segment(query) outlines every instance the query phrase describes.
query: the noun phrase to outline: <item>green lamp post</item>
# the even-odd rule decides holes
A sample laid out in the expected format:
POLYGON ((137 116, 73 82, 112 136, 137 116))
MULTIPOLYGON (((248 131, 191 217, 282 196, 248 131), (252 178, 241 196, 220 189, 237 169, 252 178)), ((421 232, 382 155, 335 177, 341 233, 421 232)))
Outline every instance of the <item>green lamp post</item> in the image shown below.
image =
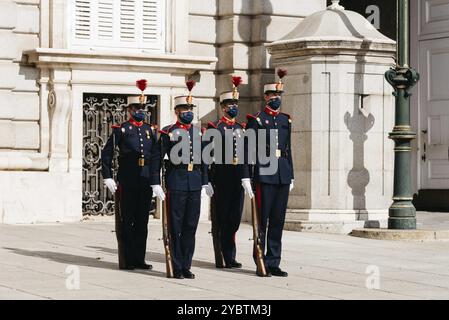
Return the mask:
POLYGON ((410 90, 419 81, 419 75, 414 69, 409 66, 409 0, 398 0, 397 19, 397 60, 396 67, 389 70, 385 73, 386 80, 392 85, 395 90, 393 94, 395 97, 395 125, 393 130, 389 136, 395 142, 394 177, 393 203, 389 209, 388 229, 416 229, 416 211, 412 202, 410 161, 411 163, 411 142, 416 136, 410 125, 410 90))

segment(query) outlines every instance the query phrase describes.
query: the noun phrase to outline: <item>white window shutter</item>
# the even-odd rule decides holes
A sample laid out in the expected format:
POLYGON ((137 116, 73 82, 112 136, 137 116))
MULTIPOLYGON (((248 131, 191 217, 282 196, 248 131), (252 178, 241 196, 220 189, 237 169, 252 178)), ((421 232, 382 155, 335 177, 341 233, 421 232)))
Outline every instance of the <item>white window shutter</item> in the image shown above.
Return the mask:
POLYGON ((92 34, 92 15, 91 0, 75 0, 75 7, 74 36, 77 39, 90 39, 92 34))
POLYGON ((143 12, 142 10, 143 17, 142 26, 143 30, 142 37, 142 41, 145 43, 157 43, 160 41, 161 31, 161 25, 162 19, 160 11, 161 7, 160 1, 156 0, 143 0, 143 12))
POLYGON ((127 42, 134 42, 136 39, 136 15, 137 11, 136 4, 137 0, 120 0, 120 40, 127 42))
POLYGON ((97 18, 98 16, 98 38, 106 40, 114 40, 114 0, 99 0, 98 3, 97 18))
POLYGON ((73 45, 77 47, 129 49, 137 50, 142 49, 156 50, 160 51, 164 49, 164 32, 165 10, 164 0, 72 0, 75 4, 74 13, 74 38, 73 45))

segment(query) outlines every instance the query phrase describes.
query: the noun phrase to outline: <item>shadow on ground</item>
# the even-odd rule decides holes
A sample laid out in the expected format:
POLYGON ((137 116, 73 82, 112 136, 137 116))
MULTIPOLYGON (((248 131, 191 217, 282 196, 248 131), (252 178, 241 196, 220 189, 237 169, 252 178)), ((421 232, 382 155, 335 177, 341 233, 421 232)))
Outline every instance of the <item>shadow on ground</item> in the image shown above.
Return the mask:
MULTIPOLYGON (((147 252, 146 258, 151 262, 156 262, 165 264, 166 260, 165 259, 165 255, 160 253, 152 252, 147 252)), ((192 266, 205 269, 215 269, 215 263, 199 260, 193 260, 192 266)), ((107 248, 108 247, 91 246, 87 246, 87 248, 94 249, 106 253, 117 255, 117 249, 107 248)), ((252 275, 257 276, 254 269, 254 271, 246 269, 221 269, 221 271, 236 273, 243 273, 252 275)))
MULTIPOLYGON (((112 262, 102 261, 100 257, 96 258, 63 253, 59 252, 45 251, 34 251, 15 248, 4 247, 2 248, 11 251, 12 253, 24 256, 41 258, 49 260, 54 262, 66 264, 73 264, 73 265, 90 267, 107 269, 114 270, 118 270, 118 264, 112 262)), ((148 271, 144 270, 119 270, 122 271, 143 274, 147 274, 152 276, 163 277, 165 278, 165 274, 166 273, 152 270, 148 271)))

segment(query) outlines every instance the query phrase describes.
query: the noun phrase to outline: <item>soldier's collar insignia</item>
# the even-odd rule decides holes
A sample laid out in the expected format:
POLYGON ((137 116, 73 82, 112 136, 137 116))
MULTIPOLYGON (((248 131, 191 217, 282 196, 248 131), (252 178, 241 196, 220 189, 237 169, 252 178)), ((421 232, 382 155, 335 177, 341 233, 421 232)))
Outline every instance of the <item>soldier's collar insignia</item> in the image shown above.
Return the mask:
POLYGON ((191 126, 191 124, 187 125, 182 123, 178 121, 177 120, 176 125, 180 128, 185 130, 189 130, 191 126))
POLYGON ((236 123, 235 119, 230 119, 224 116, 222 116, 221 121, 228 125, 234 125, 236 123))
MULTIPOLYGON (((129 121, 132 125, 137 127, 141 127, 144 123, 142 120, 142 122, 138 122, 131 118, 129 121)), ((131 127, 130 129, 132 129, 131 127)))
POLYGON ((280 111, 281 110, 274 110, 270 108, 267 106, 266 106, 264 111, 266 111, 264 112, 271 116, 275 116, 279 115, 280 111))

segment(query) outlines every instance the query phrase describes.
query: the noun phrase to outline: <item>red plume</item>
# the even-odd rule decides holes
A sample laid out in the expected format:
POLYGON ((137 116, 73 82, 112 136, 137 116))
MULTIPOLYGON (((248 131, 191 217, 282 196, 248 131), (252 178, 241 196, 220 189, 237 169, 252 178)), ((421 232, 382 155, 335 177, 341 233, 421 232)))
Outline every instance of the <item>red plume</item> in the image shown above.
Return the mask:
POLYGON ((143 79, 139 80, 136 81, 136 86, 143 92, 147 87, 147 80, 143 79))
POLYGON ((277 73, 280 79, 284 78, 287 74, 287 70, 283 69, 279 69, 277 73))
POLYGON ((192 90, 196 83, 194 80, 188 80, 186 83, 187 89, 188 87, 189 92, 192 90))
POLYGON ((235 88, 237 88, 242 82, 242 78, 239 76, 232 76, 232 82, 235 88))

